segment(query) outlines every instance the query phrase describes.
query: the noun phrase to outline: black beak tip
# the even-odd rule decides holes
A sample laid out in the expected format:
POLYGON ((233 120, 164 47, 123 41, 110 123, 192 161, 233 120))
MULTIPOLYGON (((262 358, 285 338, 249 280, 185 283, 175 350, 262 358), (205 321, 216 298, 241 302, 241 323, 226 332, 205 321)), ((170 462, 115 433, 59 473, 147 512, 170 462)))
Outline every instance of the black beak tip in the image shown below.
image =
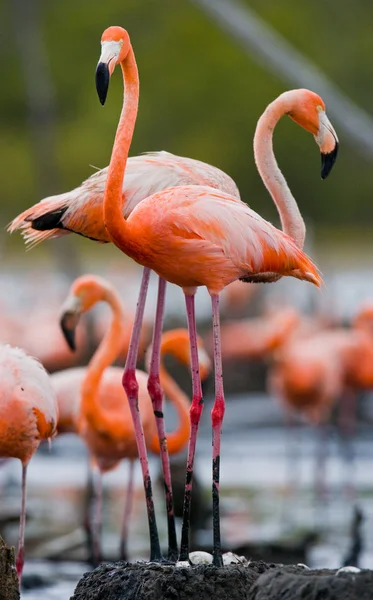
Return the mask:
POLYGON ((69 347, 73 352, 76 351, 75 332, 75 327, 71 327, 68 323, 71 318, 71 315, 67 314, 66 314, 61 317, 60 322, 61 329, 65 338, 66 341, 69 347))
POLYGON ((331 171, 337 158, 339 149, 339 144, 340 143, 336 142, 335 147, 333 151, 329 153, 321 153, 321 177, 323 180, 327 178, 331 171))
POLYGON ((110 79, 110 76, 108 64, 100 62, 96 69, 96 74, 95 78, 96 82, 96 88, 99 98, 101 104, 104 105, 106 100, 110 79))

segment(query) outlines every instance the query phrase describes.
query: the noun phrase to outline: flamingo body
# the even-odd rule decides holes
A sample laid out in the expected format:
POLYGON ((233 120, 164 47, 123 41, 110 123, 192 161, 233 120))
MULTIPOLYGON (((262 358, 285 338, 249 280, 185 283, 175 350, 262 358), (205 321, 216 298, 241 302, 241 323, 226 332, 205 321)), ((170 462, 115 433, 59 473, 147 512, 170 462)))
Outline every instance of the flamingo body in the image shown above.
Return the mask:
POLYGON ((186 289, 205 285, 211 294, 217 294, 227 285, 237 279, 261 281, 274 272, 319 284, 321 280, 313 263, 297 246, 291 238, 265 220, 243 203, 232 196, 206 186, 179 186, 150 196, 138 205, 125 222, 131 235, 126 244, 126 253, 139 262, 154 270, 163 278, 186 289))
POLYGON ((343 367, 340 355, 337 351, 337 339, 320 333, 320 337, 316 336, 297 339, 287 345, 280 351, 269 377, 270 386, 272 390, 288 410, 299 412, 305 415, 308 420, 314 424, 325 422, 329 416, 332 409, 343 389, 343 367))
POLYGON ((1 385, 0 420, 0 457, 14 457, 20 459, 23 465, 27 465, 39 445, 41 440, 51 438, 55 433, 57 418, 57 405, 56 398, 47 373, 39 362, 20 349, 5 345, 0 347, 0 377, 1 385))
MULTIPOLYGON (((94 174, 73 190, 62 194, 45 198, 16 217, 9 226, 9 231, 21 230, 28 246, 33 246, 44 240, 57 237, 74 232, 99 242, 110 242, 111 240, 103 221, 103 200, 108 170, 108 166, 94 174)), ((233 180, 221 170, 206 163, 193 159, 182 157, 163 151, 128 158, 122 194, 122 207, 123 217, 127 218, 137 204, 150 195, 163 189, 180 185, 202 184, 217 188, 239 198, 239 191, 233 180)))

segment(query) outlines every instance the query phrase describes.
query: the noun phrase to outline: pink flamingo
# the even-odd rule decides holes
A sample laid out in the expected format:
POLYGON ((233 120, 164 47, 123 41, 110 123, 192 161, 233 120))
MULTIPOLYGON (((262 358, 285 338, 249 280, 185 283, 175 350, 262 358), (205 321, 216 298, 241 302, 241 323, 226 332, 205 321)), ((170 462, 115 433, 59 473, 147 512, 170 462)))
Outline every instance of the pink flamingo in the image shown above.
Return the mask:
MULTIPOLYGON (((304 336, 295 335, 275 353, 274 362, 270 369, 268 381, 270 390, 280 401, 284 407, 288 416, 289 423, 292 423, 294 413, 302 414, 310 424, 320 426, 325 430, 332 411, 339 399, 340 426, 345 436, 351 437, 354 427, 354 410, 356 391, 373 388, 373 310, 370 305, 359 310, 353 321, 351 329, 336 328, 328 330, 317 331, 304 336)), ((317 481, 316 486, 319 493, 324 492, 325 488, 324 482, 325 444, 319 445, 320 453, 317 468, 317 481)), ((291 464, 291 473, 295 469, 291 464)))
POLYGON ((2 388, 0 406, 0 456, 6 458, 19 458, 22 464, 22 493, 19 538, 16 566, 19 579, 21 583, 24 560, 24 540, 26 513, 26 478, 28 465, 32 457, 42 440, 49 440, 55 435, 58 416, 58 409, 56 397, 47 373, 39 362, 19 348, 12 347, 8 345, 0 345, 0 377, 2 388))
MULTIPOLYGON (((220 537, 219 496, 220 435, 225 406, 222 378, 219 319, 219 293, 227 285, 237 279, 248 281, 273 281, 284 275, 307 280, 319 286, 321 280, 313 264, 297 245, 303 245, 305 227, 295 202, 276 164, 272 149, 272 131, 280 116, 286 113, 314 135, 323 155, 322 177, 326 176, 332 167, 338 148, 337 137, 325 114, 325 107, 321 98, 307 89, 287 92, 269 106, 258 125, 255 148, 257 162, 264 181, 279 206, 284 227, 294 239, 275 228, 233 196, 207 186, 186 186, 171 188, 152 195, 140 203, 125 220, 122 213, 122 188, 127 159, 137 114, 139 89, 137 66, 128 33, 120 27, 109 27, 102 36, 102 52, 96 72, 96 84, 101 103, 105 102, 110 77, 117 63, 121 65, 125 87, 125 96, 110 163, 104 199, 104 222, 113 241, 120 249, 139 263, 157 272, 161 278, 182 287, 185 294, 191 349, 193 395, 191 410, 191 435, 188 453, 187 476, 180 560, 188 560, 189 545, 188 532, 191 486, 196 439, 202 408, 202 397, 196 350, 196 328, 194 308, 194 297, 197 287, 206 285, 212 300, 214 340, 215 402, 212 412, 213 434, 213 496, 214 564, 222 565, 220 537)), ((139 330, 147 287, 143 284, 140 294, 137 316, 123 378, 123 383, 129 399, 139 446, 140 460, 144 466, 147 462, 146 451, 137 404, 138 385, 136 381, 135 370, 139 330)), ((157 534, 149 473, 147 466, 143 472, 147 493, 151 536, 151 560, 162 560, 157 534)), ((156 314, 155 332, 161 328, 162 319, 156 314)), ((159 361, 158 344, 157 352, 153 352, 154 364, 159 361)), ((150 386, 153 372, 151 368, 150 386)))
MULTIPOLYGON (((59 237, 74 232, 98 242, 111 242, 103 217, 103 201, 108 172, 108 167, 94 174, 79 187, 69 192, 47 198, 26 210, 14 219, 7 229, 12 232, 20 230, 28 246, 32 247, 49 238, 59 237)), ((235 183, 229 176, 219 169, 203 162, 178 156, 162 151, 129 158, 126 167, 126 177, 122 184, 121 196, 122 216, 127 218, 136 205, 149 195, 157 191, 178 185, 203 184, 218 188, 239 199, 239 192, 235 183)), ((154 356, 151 360, 148 387, 156 417, 159 440, 164 439, 165 433, 162 408, 163 400, 159 376, 159 358, 160 338, 162 329, 166 284, 165 280, 160 280, 156 315, 157 326, 153 333, 153 350, 154 356)), ((166 444, 161 444, 161 457, 165 483, 169 533, 169 546, 168 555, 170 559, 176 559, 178 554, 173 505, 171 478, 166 444)), ((141 327, 150 273, 150 269, 144 268, 141 286, 141 301, 135 318, 141 327)), ((138 354, 136 342, 129 354, 129 364, 135 369, 138 354)), ((146 478, 146 494, 151 496, 151 482, 146 478)), ((115 62, 110 62, 111 74, 114 69, 115 62)), ((107 60, 103 54, 102 61, 107 60)))

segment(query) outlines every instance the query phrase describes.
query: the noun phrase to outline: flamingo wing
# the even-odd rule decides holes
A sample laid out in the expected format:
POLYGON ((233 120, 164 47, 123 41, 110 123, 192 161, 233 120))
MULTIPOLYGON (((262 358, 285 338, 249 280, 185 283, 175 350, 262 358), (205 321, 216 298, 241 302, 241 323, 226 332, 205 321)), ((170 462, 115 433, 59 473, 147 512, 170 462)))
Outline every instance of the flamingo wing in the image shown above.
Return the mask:
POLYGON ((183 287, 188 287, 179 278, 170 278, 169 265, 175 274, 180 269, 203 273, 200 281, 195 280, 194 285, 206 285, 212 291, 211 285, 207 281, 214 276, 212 271, 216 271, 215 280, 221 282, 220 289, 235 279, 242 277, 246 279, 255 274, 272 272, 288 275, 318 283, 320 278, 315 267, 309 258, 298 248, 292 239, 262 218, 245 204, 234 197, 207 186, 187 186, 165 190, 152 196, 135 208, 128 221, 135 226, 134 232, 142 241, 146 238, 150 257, 154 248, 164 259, 164 266, 159 259, 150 266, 161 275, 183 287))
MULTIPOLYGON (((11 233, 20 230, 28 247, 32 247, 49 238, 60 237, 68 233, 74 232, 99 242, 111 242, 103 222, 103 201, 108 169, 107 167, 93 174, 78 187, 69 192, 46 198, 17 216, 10 224, 8 229, 11 233)), ((129 158, 127 164, 123 186, 123 215, 126 219, 137 204, 147 197, 164 189, 181 185, 204 184, 221 189, 239 198, 239 191, 233 180, 220 169, 197 160, 177 156, 167 152, 162 151, 129 158)))

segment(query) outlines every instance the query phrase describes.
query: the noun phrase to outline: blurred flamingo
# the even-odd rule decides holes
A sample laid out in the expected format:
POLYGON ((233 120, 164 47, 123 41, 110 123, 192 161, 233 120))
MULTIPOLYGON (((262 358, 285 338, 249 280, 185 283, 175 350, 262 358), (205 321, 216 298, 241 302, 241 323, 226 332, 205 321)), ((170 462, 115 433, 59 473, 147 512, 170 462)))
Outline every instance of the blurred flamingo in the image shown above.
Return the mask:
POLYGON ((317 424, 328 419, 331 410, 343 388, 358 389, 368 389, 373 387, 373 315, 373 307, 365 307, 358 311, 352 323, 352 329, 335 328, 330 330, 317 331, 312 335, 292 339, 277 352, 270 377, 270 386, 287 408, 303 412, 311 423, 317 424))
POLYGON ((16 561, 17 572, 21 583, 24 560, 24 541, 26 510, 26 477, 28 464, 42 440, 50 440, 55 434, 55 430, 58 417, 58 409, 56 397, 47 373, 39 362, 19 348, 15 348, 8 345, 0 345, 0 377, 2 388, 0 406, 0 456, 6 458, 12 457, 20 459, 22 466, 22 494, 18 550, 16 561))
MULTIPOLYGON (((102 35, 102 52, 96 72, 96 85, 101 102, 105 103, 110 77, 117 63, 121 65, 125 86, 124 102, 110 163, 104 198, 104 222, 113 241, 121 250, 141 264, 156 271, 161 278, 179 285, 185 293, 191 346, 193 397, 191 411, 191 437, 188 454, 186 491, 180 557, 180 561, 188 561, 189 550, 188 529, 192 477, 196 438, 202 409, 202 398, 196 350, 196 329, 194 307, 194 296, 198 286, 206 286, 212 298, 214 341, 215 389, 215 403, 212 411, 213 431, 213 493, 214 565, 222 565, 219 514, 219 482, 220 436, 225 406, 222 379, 219 321, 219 294, 225 286, 237 279, 248 281, 274 281, 285 274, 320 285, 320 278, 313 264, 300 249, 304 241, 305 227, 296 204, 276 163, 272 147, 272 134, 275 124, 283 114, 287 114, 314 135, 322 153, 322 177, 326 177, 334 162, 338 148, 337 136, 326 116, 324 103, 319 96, 307 90, 298 90, 285 93, 268 107, 258 126, 254 146, 259 170, 280 211, 284 228, 294 239, 275 228, 233 196, 205 185, 172 188, 154 194, 138 204, 125 221, 122 212, 122 189, 128 154, 137 114, 139 88, 136 62, 127 32, 120 27, 111 27, 102 35)), ((135 424, 141 462, 146 465, 146 449, 142 441, 141 421, 137 406, 137 386, 135 372, 138 337, 146 291, 146 283, 141 290, 134 330, 123 379, 135 424)), ((149 519, 151 538, 151 560, 162 560, 155 522, 154 506, 149 504, 149 519)), ((147 466, 143 472, 145 486, 151 489, 149 471, 147 466)), ((161 317, 156 315, 155 331, 160 330, 161 317)), ((158 348, 153 362, 158 362, 158 348)))
MULTIPOLYGON (((115 288, 100 277, 89 275, 78 278, 73 284, 63 309, 61 324, 68 343, 75 349, 74 331, 81 314, 92 309, 95 304, 102 301, 109 303, 113 316, 111 324, 87 368, 76 368, 54 374, 52 380, 60 408, 60 419, 58 423, 58 431, 79 433, 87 445, 90 453, 92 466, 96 472, 96 505, 94 526, 92 532, 94 544, 94 559, 97 563, 100 558, 100 547, 99 534, 101 519, 101 474, 114 468, 124 458, 130 458, 131 464, 121 542, 121 556, 125 554, 126 543, 133 487, 133 459, 137 457, 137 449, 132 420, 122 383, 122 369, 110 366, 120 350, 123 330, 125 326, 125 314, 115 288)), ((171 454, 177 453, 186 446, 189 436, 189 400, 169 375, 161 362, 160 369, 161 384, 166 395, 175 406, 178 416, 178 425, 175 431, 167 434, 167 443, 171 454)), ((145 372, 137 371, 140 387, 139 401, 146 444, 152 452, 161 453, 152 406, 147 389, 147 378, 145 372)), ((172 354, 182 363, 190 366, 188 331, 182 329, 167 332, 162 336, 161 355, 172 354)), ((210 362, 199 339, 198 344, 200 365, 204 377, 208 375, 210 362)))
MULTIPOLYGON (((287 413, 289 422, 292 422, 292 414, 300 413, 313 425, 325 426, 335 405, 339 400, 341 429, 345 436, 351 436, 354 429, 354 411, 356 391, 373 387, 373 308, 369 306, 359 310, 352 323, 352 329, 344 329, 338 328, 317 332, 306 337, 294 337, 275 354, 275 360, 269 374, 269 389, 282 403, 287 413)), ((324 443, 322 445, 316 470, 317 474, 317 490, 324 493, 324 464, 325 460, 324 443)))

